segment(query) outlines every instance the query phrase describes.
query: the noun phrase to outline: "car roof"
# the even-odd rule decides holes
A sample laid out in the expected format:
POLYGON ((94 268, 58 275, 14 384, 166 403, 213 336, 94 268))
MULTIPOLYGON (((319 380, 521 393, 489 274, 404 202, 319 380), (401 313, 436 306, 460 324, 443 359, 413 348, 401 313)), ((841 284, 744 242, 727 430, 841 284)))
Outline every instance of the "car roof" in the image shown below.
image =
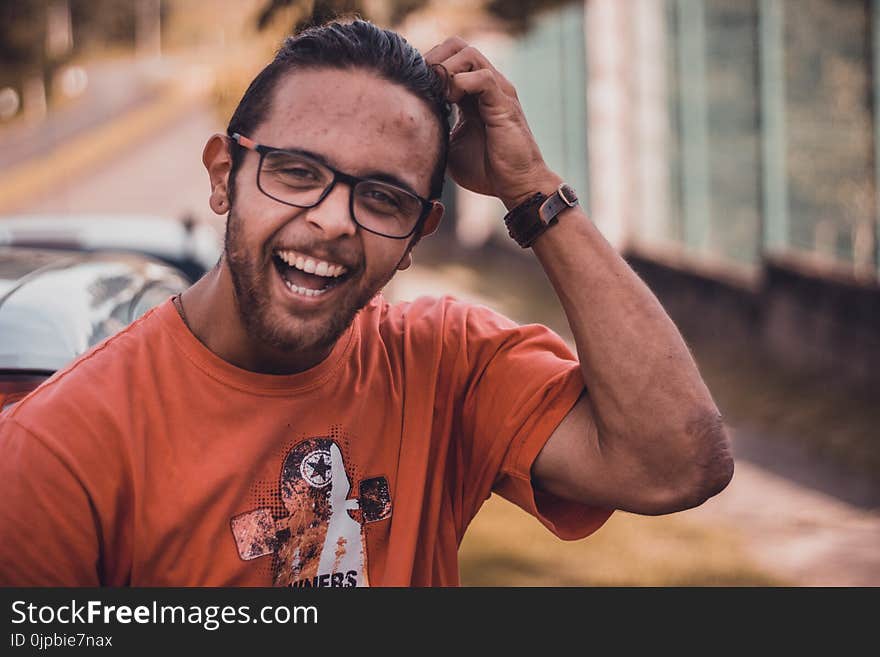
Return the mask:
POLYGON ((0 247, 0 370, 55 371, 108 336, 114 334, 146 311, 189 285, 189 280, 182 272, 150 257, 126 252, 86 252, 32 249, 23 247, 0 247))

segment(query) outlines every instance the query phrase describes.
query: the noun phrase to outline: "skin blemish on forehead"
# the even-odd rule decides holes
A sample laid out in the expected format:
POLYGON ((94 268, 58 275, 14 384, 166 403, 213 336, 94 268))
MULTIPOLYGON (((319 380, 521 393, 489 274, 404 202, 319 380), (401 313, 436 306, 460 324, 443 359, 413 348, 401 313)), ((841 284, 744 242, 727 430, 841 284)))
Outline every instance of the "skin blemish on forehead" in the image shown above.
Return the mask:
POLYGON ((421 132, 420 120, 411 112, 402 111, 392 118, 392 123, 394 127, 404 133, 413 131, 417 132, 421 132))

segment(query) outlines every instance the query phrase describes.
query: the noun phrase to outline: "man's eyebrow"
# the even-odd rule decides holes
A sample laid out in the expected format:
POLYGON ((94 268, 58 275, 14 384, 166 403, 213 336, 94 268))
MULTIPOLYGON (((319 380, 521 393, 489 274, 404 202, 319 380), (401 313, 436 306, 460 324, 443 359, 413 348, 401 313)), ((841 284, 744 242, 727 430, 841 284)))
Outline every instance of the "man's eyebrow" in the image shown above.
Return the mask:
MULTIPOLYGON (((374 170, 357 177, 391 184, 401 188, 418 197, 422 196, 413 189, 411 185, 397 176, 388 172, 378 170, 374 170)), ((280 149, 287 152, 306 156, 317 161, 326 166, 335 169, 339 169, 335 165, 327 160, 327 158, 318 153, 313 152, 309 150, 297 147, 292 147, 280 149)))

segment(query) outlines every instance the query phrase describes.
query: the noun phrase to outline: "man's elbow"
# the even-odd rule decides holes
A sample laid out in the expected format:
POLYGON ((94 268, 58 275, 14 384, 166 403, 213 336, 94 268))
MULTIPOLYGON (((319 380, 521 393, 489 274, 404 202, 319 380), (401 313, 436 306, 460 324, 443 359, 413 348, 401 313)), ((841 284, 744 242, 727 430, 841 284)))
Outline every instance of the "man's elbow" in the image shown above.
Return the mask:
POLYGON ((681 511, 696 507, 723 491, 731 481, 734 471, 734 464, 728 432, 718 413, 708 413, 685 429, 688 447, 686 459, 680 463, 675 475, 658 484, 645 512, 651 515, 659 515, 681 511))
POLYGON ((685 493, 683 509, 692 508, 700 505, 721 492, 726 488, 732 479, 734 472, 734 460, 728 446, 724 447, 718 447, 713 451, 710 462, 703 467, 697 479, 685 493))

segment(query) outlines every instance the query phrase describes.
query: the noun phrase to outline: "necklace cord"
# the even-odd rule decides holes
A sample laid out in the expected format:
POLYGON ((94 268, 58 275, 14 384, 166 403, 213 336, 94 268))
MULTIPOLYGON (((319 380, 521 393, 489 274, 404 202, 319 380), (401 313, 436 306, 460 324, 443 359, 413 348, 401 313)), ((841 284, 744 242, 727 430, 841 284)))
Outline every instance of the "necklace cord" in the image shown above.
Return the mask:
POLYGON ((188 321, 182 300, 182 293, 179 293, 173 297, 173 301, 179 315, 189 331, 192 332, 192 329, 188 321))

